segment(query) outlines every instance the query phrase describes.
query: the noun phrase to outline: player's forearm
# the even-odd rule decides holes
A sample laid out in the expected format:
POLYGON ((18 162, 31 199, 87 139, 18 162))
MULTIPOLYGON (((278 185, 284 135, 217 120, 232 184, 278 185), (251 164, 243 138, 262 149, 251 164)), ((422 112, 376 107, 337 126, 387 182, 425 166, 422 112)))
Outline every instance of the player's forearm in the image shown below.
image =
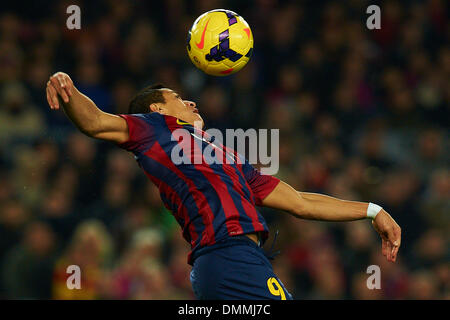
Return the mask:
POLYGON ((367 214, 368 203, 342 200, 321 194, 302 192, 298 192, 287 183, 280 181, 273 191, 263 200, 262 205, 273 208, 285 211, 299 218, 314 220, 333 221, 351 221, 365 218, 367 214))
POLYGON ((367 211, 368 203, 363 202, 343 200, 321 194, 302 192, 298 192, 302 199, 302 203, 301 210, 299 210, 295 213, 301 218, 314 220, 333 221, 349 221, 363 219, 367 217, 367 211))
POLYGON ((70 98, 68 103, 64 103, 61 98, 59 99, 60 103, 63 107, 65 113, 68 117, 80 131, 90 136, 94 135, 98 131, 101 126, 101 116, 102 112, 95 104, 92 100, 80 92, 74 87, 72 96, 70 98))

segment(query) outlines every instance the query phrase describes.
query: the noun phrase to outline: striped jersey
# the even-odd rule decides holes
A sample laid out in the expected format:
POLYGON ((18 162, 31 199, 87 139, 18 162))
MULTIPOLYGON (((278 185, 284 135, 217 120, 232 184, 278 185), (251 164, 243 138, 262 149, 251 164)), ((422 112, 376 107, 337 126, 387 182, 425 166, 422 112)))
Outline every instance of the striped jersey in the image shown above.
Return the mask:
POLYGON ((256 232, 260 232, 263 242, 268 238, 268 230, 266 222, 255 206, 260 205, 262 201, 276 186, 280 182, 277 178, 267 175, 263 175, 245 159, 238 161, 239 154, 214 140, 203 131, 174 117, 157 113, 119 115, 127 121, 130 139, 118 146, 133 153, 137 162, 151 181, 158 187, 162 201, 167 209, 171 211, 181 228, 184 239, 190 243, 191 251, 188 256, 188 263, 192 265, 194 253, 201 248, 211 245, 233 236, 256 232), (223 161, 212 161, 204 155, 210 155, 223 161))

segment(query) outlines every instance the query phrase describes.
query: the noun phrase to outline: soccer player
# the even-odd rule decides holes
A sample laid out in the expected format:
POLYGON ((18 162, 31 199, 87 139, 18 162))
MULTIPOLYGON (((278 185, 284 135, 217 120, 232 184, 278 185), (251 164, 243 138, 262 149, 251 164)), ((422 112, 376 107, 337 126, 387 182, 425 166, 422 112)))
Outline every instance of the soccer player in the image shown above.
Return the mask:
MULTIPOLYGON (((255 206, 265 206, 285 211, 298 218, 328 221, 349 221, 369 218, 382 239, 382 252, 389 262, 395 262, 401 240, 401 231, 399 226, 385 210, 375 204, 342 200, 324 195, 297 191, 287 184, 272 176, 262 174, 246 161, 224 161, 220 163, 211 163, 203 160, 178 164, 171 159, 172 151, 181 141, 173 138, 176 129, 187 130, 193 146, 201 151, 212 143, 202 132, 203 121, 194 102, 184 100, 173 90, 159 86, 144 88, 134 97, 129 106, 129 114, 115 115, 103 112, 87 97, 78 91, 68 74, 59 72, 50 77, 46 87, 47 99, 51 109, 58 110, 62 106, 65 113, 80 131, 90 137, 109 141, 134 154, 136 160, 145 173, 158 186, 163 203, 172 213, 181 227, 183 236, 192 246, 187 261, 192 266, 191 279, 193 289, 197 299, 293 299, 275 274, 270 263, 261 246, 268 237, 268 230, 265 220, 255 206)), ((236 152, 214 143, 216 153, 238 156, 236 152)))

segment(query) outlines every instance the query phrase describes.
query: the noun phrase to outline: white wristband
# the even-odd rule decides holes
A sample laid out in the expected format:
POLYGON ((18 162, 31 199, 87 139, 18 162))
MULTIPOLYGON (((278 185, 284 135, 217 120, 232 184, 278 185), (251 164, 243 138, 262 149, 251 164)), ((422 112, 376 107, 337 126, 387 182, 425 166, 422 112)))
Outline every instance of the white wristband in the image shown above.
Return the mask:
POLYGON ((382 207, 373 203, 369 203, 367 210, 367 218, 374 219, 377 215, 382 209, 382 207))

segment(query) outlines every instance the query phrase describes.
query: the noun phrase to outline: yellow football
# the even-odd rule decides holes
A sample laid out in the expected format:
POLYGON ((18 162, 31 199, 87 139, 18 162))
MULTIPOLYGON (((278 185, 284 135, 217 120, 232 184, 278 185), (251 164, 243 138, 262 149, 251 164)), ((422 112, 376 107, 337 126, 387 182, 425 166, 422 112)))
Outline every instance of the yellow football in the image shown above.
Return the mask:
POLYGON ((253 47, 253 36, 249 25, 243 18, 233 11, 222 9, 217 9, 206 12, 196 19, 188 33, 187 42, 187 49, 189 57, 195 66, 209 75, 219 76, 223 76, 235 73, 243 68, 247 63, 252 55, 253 47))

